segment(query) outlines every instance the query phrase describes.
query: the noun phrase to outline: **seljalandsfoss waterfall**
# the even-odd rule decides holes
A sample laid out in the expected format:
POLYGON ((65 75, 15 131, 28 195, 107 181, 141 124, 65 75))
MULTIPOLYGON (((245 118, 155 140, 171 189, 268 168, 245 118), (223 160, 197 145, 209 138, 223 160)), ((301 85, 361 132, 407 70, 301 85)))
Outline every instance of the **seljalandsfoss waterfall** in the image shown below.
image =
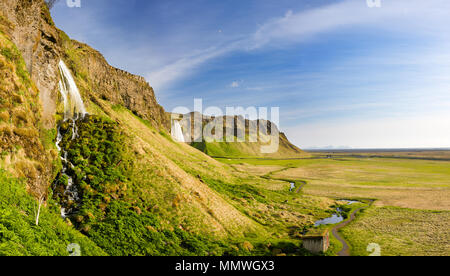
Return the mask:
POLYGON ((185 141, 182 129, 179 121, 177 120, 172 120, 171 132, 172 136, 173 137, 175 141, 184 143, 185 141))
MULTIPOLYGON (((69 69, 67 67, 65 63, 61 60, 59 64, 60 77, 59 86, 59 90, 61 94, 64 105, 64 116, 63 123, 69 123, 72 133, 72 140, 76 139, 78 136, 77 120, 81 120, 85 117, 87 113, 85 109, 84 104, 78 89, 69 69)), ((68 158, 68 154, 66 150, 60 146, 63 136, 61 133, 61 126, 58 126, 58 131, 57 135, 56 146, 61 155, 62 167, 61 174, 67 178, 67 185, 64 193, 65 199, 63 202, 61 209, 61 216, 64 218, 71 214, 74 208, 74 203, 80 200, 77 188, 73 183, 73 178, 67 173, 69 169, 74 167, 68 158)))

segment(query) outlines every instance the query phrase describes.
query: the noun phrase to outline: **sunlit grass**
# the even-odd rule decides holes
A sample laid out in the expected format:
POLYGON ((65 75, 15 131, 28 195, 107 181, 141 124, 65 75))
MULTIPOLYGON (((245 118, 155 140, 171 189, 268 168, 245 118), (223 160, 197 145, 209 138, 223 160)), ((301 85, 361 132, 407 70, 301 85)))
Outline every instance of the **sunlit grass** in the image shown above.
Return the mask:
POLYGON ((403 255, 403 256, 414 255, 447 255, 450 251, 450 212, 446 211, 426 211, 389 207, 372 208, 365 211, 351 224, 341 230, 344 237, 349 241, 352 248, 352 254, 363 256, 371 254, 367 250, 368 243, 376 243, 380 245, 382 256, 403 255))

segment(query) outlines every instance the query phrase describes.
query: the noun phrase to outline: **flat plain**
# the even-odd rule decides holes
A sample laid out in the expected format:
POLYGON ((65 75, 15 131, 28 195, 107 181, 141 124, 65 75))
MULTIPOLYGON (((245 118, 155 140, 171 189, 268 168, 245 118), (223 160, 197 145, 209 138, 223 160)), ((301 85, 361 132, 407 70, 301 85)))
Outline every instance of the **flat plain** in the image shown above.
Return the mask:
POLYGON ((351 152, 326 152, 314 153, 312 158, 283 160, 265 159, 219 159, 223 162, 229 164, 239 171, 251 173, 268 178, 307 183, 302 189, 302 193, 311 196, 326 197, 334 199, 374 199, 373 205, 358 214, 357 219, 341 230, 341 234, 349 241, 352 255, 369 255, 367 244, 378 243, 382 250, 382 255, 450 255, 450 160, 450 151, 427 151, 351 152))

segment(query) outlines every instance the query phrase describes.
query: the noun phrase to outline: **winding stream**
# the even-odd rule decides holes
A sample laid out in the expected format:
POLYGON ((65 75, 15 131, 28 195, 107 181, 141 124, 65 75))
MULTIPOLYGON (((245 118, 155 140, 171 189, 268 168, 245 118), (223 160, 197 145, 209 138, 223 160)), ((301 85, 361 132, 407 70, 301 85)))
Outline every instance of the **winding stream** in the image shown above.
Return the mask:
MULTIPOLYGON (((335 213, 330 217, 316 221, 314 226, 316 227, 321 225, 325 225, 336 224, 341 222, 344 221, 344 217, 342 215, 343 210, 341 208, 337 208, 335 213)), ((358 203, 362 203, 363 202, 344 199, 339 201, 346 201, 348 206, 349 205, 350 205, 358 203)))
MULTIPOLYGON (((328 225, 339 224, 332 228, 332 233, 336 238, 343 246, 342 250, 336 255, 341 256, 350 256, 350 248, 347 242, 344 238, 339 235, 338 231, 342 228, 346 226, 350 223, 356 218, 356 214, 361 210, 369 207, 373 204, 374 200, 368 199, 369 203, 353 211, 350 215, 348 219, 344 221, 344 217, 343 217, 341 208, 337 208, 335 213, 330 217, 319 220, 316 221, 314 225, 316 227, 322 225, 328 225)), ((341 199, 337 201, 346 201, 347 205, 351 205, 359 203, 366 203, 359 201, 345 199, 341 199)), ((295 188, 296 183, 291 181, 287 181, 284 179, 277 179, 283 181, 290 183, 290 192, 292 192, 295 188)), ((308 183, 305 181, 300 181, 304 184, 297 189, 296 193, 300 192, 300 190, 308 183)), ((276 179, 270 176, 273 172, 266 175, 265 177, 269 179, 276 179)), ((285 168, 278 171, 283 171, 289 168, 285 168)))
POLYGON ((342 210, 341 208, 337 208, 337 213, 334 214, 330 217, 316 221, 314 225, 316 227, 317 227, 321 225, 325 225, 336 224, 343 221, 344 219, 344 217, 342 215, 342 210))

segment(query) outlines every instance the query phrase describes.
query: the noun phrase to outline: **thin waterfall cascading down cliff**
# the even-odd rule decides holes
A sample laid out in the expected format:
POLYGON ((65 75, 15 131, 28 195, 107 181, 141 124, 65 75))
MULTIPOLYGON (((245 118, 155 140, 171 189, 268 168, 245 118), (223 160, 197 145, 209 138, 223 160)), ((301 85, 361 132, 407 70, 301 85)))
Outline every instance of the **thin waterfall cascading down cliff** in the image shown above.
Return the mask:
POLYGON ((184 143, 185 141, 183 132, 179 121, 177 120, 172 120, 172 124, 171 131, 172 136, 177 142, 181 142, 184 143))
POLYGON ((85 116, 86 112, 83 101, 80 94, 75 82, 69 70, 63 61, 61 60, 59 64, 59 68, 61 79, 59 82, 59 89, 63 99, 64 103, 64 119, 77 119, 85 116))
MULTIPOLYGON (((59 89, 64 105, 64 122, 70 121, 72 133, 72 140, 76 139, 78 136, 77 120, 83 120, 87 113, 85 109, 83 101, 75 82, 69 70, 63 61, 61 60, 59 64, 60 79, 59 84, 59 89)), ((70 202, 75 202, 79 201, 79 197, 78 188, 73 185, 73 179, 68 173, 69 168, 74 168, 68 157, 67 151, 60 146, 63 136, 60 131, 61 129, 59 125, 58 127, 56 146, 60 153, 62 164, 62 169, 61 174, 67 177, 68 181, 64 194, 67 198, 66 206, 61 206, 61 216, 64 218, 73 213, 73 207, 66 207, 71 206, 70 202)))

